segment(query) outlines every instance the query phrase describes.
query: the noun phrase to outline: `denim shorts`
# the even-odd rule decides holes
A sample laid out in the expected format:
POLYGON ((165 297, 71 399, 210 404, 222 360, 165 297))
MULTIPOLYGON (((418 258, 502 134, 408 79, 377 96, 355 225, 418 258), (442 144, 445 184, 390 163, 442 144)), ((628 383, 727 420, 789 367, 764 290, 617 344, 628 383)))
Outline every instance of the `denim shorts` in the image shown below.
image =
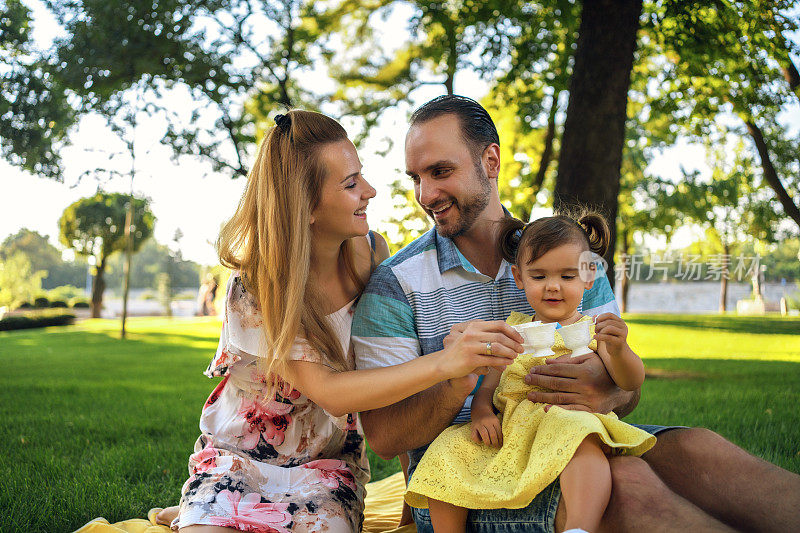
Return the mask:
MULTIPOLYGON (((527 507, 518 509, 496 509, 470 510, 468 514, 467 527, 468 531, 479 533, 550 533, 554 532, 555 517, 561 494, 559 480, 557 479, 536 496, 536 497, 527 507)), ((433 533, 429 510, 412 508, 412 513, 418 533, 433 533)), ((685 426, 633 425, 654 435, 670 429, 681 428, 685 426)))

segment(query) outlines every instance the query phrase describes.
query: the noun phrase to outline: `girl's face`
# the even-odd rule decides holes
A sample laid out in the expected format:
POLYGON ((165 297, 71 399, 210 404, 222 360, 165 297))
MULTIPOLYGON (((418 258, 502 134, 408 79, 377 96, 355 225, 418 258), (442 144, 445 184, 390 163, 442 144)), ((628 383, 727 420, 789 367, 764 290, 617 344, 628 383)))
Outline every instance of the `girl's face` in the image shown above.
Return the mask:
POLYGON ((320 201, 312 213, 311 220, 312 230, 317 236, 342 240, 360 235, 365 235, 369 230, 366 215, 366 208, 369 201, 376 193, 375 189, 366 181, 361 173, 362 166, 354 146, 348 139, 323 146, 320 155, 328 172, 323 186, 320 201))
POLYGON ((580 257, 586 248, 576 243, 568 243, 550 250, 530 264, 526 264, 528 257, 520 257, 520 266, 512 265, 512 271, 517 287, 523 290, 530 305, 536 312, 535 319, 544 322, 559 322, 563 325, 572 323, 580 317, 577 310, 582 298, 584 290, 591 288, 594 278, 587 272, 581 273, 580 257))

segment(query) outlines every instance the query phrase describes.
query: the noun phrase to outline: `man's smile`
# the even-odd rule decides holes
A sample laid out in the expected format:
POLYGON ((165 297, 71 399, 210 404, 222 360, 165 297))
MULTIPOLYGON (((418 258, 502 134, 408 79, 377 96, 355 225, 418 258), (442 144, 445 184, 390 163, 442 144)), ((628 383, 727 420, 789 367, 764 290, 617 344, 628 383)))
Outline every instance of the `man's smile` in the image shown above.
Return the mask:
POLYGON ((454 204, 452 200, 444 204, 440 205, 435 208, 428 208, 433 214, 434 218, 439 218, 444 216, 454 204))

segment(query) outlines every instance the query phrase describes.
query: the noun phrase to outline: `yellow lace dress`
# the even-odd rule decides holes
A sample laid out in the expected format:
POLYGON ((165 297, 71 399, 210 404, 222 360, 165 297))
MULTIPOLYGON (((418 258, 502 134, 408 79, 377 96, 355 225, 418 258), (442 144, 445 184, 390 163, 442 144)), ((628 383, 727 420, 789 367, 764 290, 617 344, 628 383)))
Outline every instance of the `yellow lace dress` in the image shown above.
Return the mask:
MULTIPOLYGON (((502 422, 503 444, 500 449, 472 441, 470 423, 451 426, 441 433, 428 448, 413 474, 405 498, 410 506, 427 509, 427 497, 471 509, 518 508, 526 507, 535 496, 558 477, 572 457, 579 444, 589 435, 595 434, 617 454, 641 455, 655 444, 655 436, 619 420, 615 413, 601 414, 567 410, 555 406, 544 412, 545 404, 530 402, 526 394, 534 388, 522 380, 533 366, 544 364, 547 357, 556 357, 569 353, 557 331, 552 356, 535 357, 531 354, 522 354, 504 370, 493 399, 502 422)), ((597 349, 594 339, 589 348, 597 349)))

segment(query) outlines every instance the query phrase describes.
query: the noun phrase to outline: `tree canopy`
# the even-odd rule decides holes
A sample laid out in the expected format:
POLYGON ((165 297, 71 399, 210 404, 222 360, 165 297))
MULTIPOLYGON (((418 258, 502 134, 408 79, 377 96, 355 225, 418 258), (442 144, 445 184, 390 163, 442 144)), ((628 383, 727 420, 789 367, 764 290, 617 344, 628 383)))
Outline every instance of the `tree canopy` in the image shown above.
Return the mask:
MULTIPOLYGON (((630 0, 622 3, 555 0, 538 2, 320 1, 187 0, 103 2, 99 0, 52 0, 47 4, 65 30, 51 50, 35 51, 30 44, 30 13, 20 2, 8 2, 0 30, 2 53, 13 60, 7 74, 17 72, 30 83, 48 83, 40 90, 65 115, 47 121, 48 107, 33 100, 25 110, 0 115, 0 119, 31 127, 50 142, 28 141, 13 128, 0 131, 12 163, 50 175, 56 173, 58 149, 77 114, 91 110, 110 111, 117 95, 144 84, 157 96, 171 90, 182 91, 190 107, 189 116, 170 115, 165 140, 176 156, 194 155, 210 163, 214 170, 238 177, 246 174, 258 139, 276 113, 289 106, 300 106, 356 118, 363 128, 356 142, 372 132, 388 108, 407 109, 419 88, 435 85, 442 92, 468 93, 462 74, 482 77, 488 91, 481 99, 501 129, 502 168, 500 194, 514 214, 527 219, 536 206, 558 205, 569 197, 601 207, 625 235, 618 249, 627 249, 632 232, 656 231, 668 234, 666 218, 640 222, 636 216, 653 199, 647 183, 664 178, 643 171, 660 151, 686 139, 708 145, 726 135, 743 140, 744 156, 759 164, 748 174, 752 187, 773 195, 775 213, 800 225, 800 138, 780 116, 800 103, 800 79, 794 61, 800 51, 794 36, 800 27, 797 11, 789 0, 741 1, 630 0), (403 15, 405 40, 386 40, 380 26, 403 15)), ((399 210, 393 218, 395 247, 426 227, 401 179, 392 187, 399 210)), ((689 181, 689 174, 668 181, 689 181)), ((697 183, 711 179, 702 172, 697 183)))
POLYGON ((31 10, 19 0, 6 0, 0 7, 0 81, 0 152, 7 161, 28 171, 49 178, 60 179, 62 175, 60 148, 68 143, 67 133, 76 120, 77 113, 69 101, 67 88, 53 74, 54 65, 47 56, 35 47, 31 35, 31 10))
POLYGON ((49 241, 49 237, 23 227, 15 234, 8 236, 0 245, 0 258, 7 258, 19 253, 25 256, 31 264, 31 268, 35 271, 42 271, 46 273, 42 280, 42 288, 49 289, 65 285, 82 286, 85 281, 87 265, 84 261, 63 261, 61 252, 49 241))
MULTIPOLYGON (((74 250, 76 254, 94 259, 96 267, 92 290, 92 317, 99 317, 105 285, 104 275, 108 259, 115 252, 124 250, 126 246, 125 232, 126 216, 131 196, 122 194, 97 192, 94 196, 80 199, 67 207, 59 220, 60 240, 64 245, 74 250)), ((138 250, 147 239, 152 235, 155 219, 145 198, 133 198, 134 206, 134 217, 132 223, 133 251, 138 250)))

